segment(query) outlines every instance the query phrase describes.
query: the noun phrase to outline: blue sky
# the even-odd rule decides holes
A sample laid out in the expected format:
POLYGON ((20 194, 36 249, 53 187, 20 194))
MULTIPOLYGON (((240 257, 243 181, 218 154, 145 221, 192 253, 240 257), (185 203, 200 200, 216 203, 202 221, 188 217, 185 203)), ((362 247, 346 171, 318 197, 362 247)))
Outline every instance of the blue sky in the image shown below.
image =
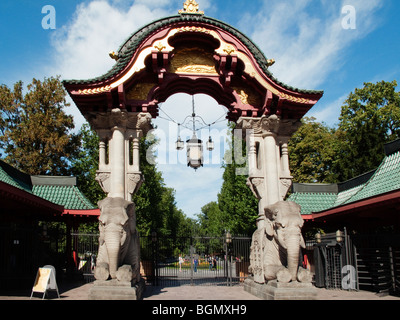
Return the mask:
MULTIPOLYGON (((332 126, 337 123, 342 103, 350 92, 368 82, 400 80, 400 21, 400 4, 395 0, 217 0, 199 0, 200 9, 204 10, 206 15, 223 21, 239 29, 254 41, 268 58, 273 58, 277 61, 270 69, 276 78, 292 86, 307 89, 325 90, 325 95, 308 114, 332 126), (355 29, 343 29, 343 21, 348 17, 348 11, 341 13, 345 5, 355 9, 355 29)), ((62 79, 85 79, 101 75, 111 68, 114 61, 108 57, 108 52, 117 49, 128 36, 141 27, 155 19, 174 14, 184 6, 182 0, 1 0, 0 7, 0 83, 10 86, 21 79, 26 85, 33 79, 61 75, 62 79), (56 29, 43 29, 42 21, 46 14, 42 13, 42 8, 47 5, 55 7, 56 29)), ((202 206, 210 201, 215 201, 222 182, 220 164, 221 151, 217 150, 209 164, 195 172, 181 163, 165 165, 159 163, 159 168, 163 171, 166 184, 176 189, 178 206, 189 216, 199 213, 202 206)), ((161 107, 175 117, 173 106, 180 104, 190 105, 190 96, 173 97, 161 107)), ((196 95, 196 102, 206 118, 210 107, 219 108, 207 97, 196 95)), ((74 115, 77 128, 85 121, 73 104, 66 112, 74 115)), ((168 125, 166 140, 176 140, 175 128, 168 125)), ((225 123, 220 123, 214 130, 223 131, 225 123)), ((160 118, 156 124, 167 126, 160 118)))

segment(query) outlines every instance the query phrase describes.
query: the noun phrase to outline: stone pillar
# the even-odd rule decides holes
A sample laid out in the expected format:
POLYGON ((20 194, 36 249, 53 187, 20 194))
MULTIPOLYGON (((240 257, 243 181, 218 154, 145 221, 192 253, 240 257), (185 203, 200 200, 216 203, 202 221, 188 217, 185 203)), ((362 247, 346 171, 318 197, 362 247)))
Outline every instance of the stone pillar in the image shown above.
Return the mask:
POLYGON ((97 173, 96 179, 108 197, 121 198, 131 201, 133 195, 139 188, 143 180, 142 174, 140 170, 139 153, 139 139, 151 129, 151 115, 148 113, 134 113, 116 108, 111 111, 104 113, 96 113, 92 114, 87 117, 88 121, 98 134, 100 139, 99 148, 99 169, 97 173), (107 140, 109 149, 108 152, 109 158, 107 162, 107 140))
POLYGON ((257 223, 257 228, 261 230, 264 226, 264 208, 269 205, 275 203, 280 200, 280 194, 279 190, 280 180, 280 161, 279 146, 277 136, 280 124, 280 118, 274 114, 268 117, 264 116, 260 118, 243 117, 238 120, 237 127, 242 129, 245 133, 250 135, 247 140, 250 144, 248 157, 249 169, 249 173, 248 184, 254 194, 259 200, 259 209, 257 223))
POLYGON ((277 147, 276 135, 272 132, 267 132, 263 137, 264 149, 264 153, 261 157, 263 160, 264 165, 265 163, 264 175, 266 191, 266 196, 265 205, 269 205, 275 203, 279 200, 279 177, 277 157, 276 147, 277 147))
POLYGON ((125 198, 125 138, 124 129, 120 127, 113 127, 112 130, 112 138, 110 141, 110 168, 111 172, 110 181, 110 186, 109 197, 116 198, 125 198))
POLYGON ((107 146, 105 140, 101 139, 100 138, 99 147, 99 169, 101 168, 105 168, 106 164, 106 158, 107 152, 106 148, 107 146))
POLYGON ((281 175, 285 177, 290 177, 291 175, 289 165, 289 161, 288 142, 289 138, 287 137, 283 137, 285 138, 281 138, 282 142, 281 147, 281 175))

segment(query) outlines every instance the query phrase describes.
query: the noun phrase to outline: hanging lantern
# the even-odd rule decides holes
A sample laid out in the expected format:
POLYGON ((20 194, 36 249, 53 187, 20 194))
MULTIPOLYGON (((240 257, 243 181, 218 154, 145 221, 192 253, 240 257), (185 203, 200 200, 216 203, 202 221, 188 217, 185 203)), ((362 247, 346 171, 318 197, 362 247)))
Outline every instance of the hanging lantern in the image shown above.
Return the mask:
POLYGON ((184 143, 180 137, 180 129, 181 125, 189 129, 187 125, 190 123, 192 124, 192 128, 193 134, 192 138, 186 141, 187 145, 187 166, 196 169, 203 166, 203 151, 202 140, 198 139, 196 135, 196 123, 204 124, 204 125, 208 126, 209 134, 209 138, 206 144, 206 147, 208 151, 214 150, 214 143, 211 137, 211 124, 206 124, 204 120, 200 116, 196 115, 195 111, 194 96, 192 96, 192 114, 187 116, 182 123, 177 123, 178 127, 177 141, 175 143, 176 150, 180 150, 184 149, 184 143))
POLYGON ((184 143, 179 136, 177 140, 175 143, 176 149, 178 150, 182 150, 184 147, 184 143))
POLYGON ((194 132, 194 134, 191 139, 187 141, 187 165, 192 168, 197 169, 202 166, 203 166, 203 153, 202 140, 198 139, 194 132))
POLYGON ((209 139, 206 144, 207 150, 210 151, 214 150, 214 141, 213 143, 212 139, 210 135, 209 139))

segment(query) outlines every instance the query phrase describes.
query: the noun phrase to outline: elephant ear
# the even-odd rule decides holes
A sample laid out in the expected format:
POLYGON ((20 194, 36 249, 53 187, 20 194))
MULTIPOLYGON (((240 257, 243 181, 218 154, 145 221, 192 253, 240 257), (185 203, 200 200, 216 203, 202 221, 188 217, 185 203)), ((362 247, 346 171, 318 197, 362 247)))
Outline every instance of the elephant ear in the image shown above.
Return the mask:
POLYGON ((106 202, 107 198, 104 199, 99 201, 98 202, 98 206, 100 210, 100 212, 99 221, 100 221, 104 224, 108 223, 107 222, 107 215, 104 211, 105 206, 107 201, 106 202))

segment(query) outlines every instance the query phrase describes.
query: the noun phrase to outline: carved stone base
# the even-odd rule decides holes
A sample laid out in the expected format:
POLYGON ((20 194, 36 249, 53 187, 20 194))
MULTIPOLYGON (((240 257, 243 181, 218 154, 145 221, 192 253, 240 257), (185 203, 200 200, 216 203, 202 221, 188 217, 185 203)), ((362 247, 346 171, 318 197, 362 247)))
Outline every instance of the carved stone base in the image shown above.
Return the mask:
POLYGON ((250 277, 245 280, 244 285, 244 290, 249 293, 261 299, 266 300, 316 300, 317 292, 316 287, 315 289, 311 283, 302 283, 298 282, 284 283, 277 282, 276 280, 270 281, 266 284, 261 284, 257 283, 250 277))
POLYGON ((107 281, 95 281, 91 289, 90 288, 88 299, 91 300, 142 300, 146 285, 144 279, 142 279, 138 282, 134 283, 128 282, 122 282, 115 279, 107 281))

